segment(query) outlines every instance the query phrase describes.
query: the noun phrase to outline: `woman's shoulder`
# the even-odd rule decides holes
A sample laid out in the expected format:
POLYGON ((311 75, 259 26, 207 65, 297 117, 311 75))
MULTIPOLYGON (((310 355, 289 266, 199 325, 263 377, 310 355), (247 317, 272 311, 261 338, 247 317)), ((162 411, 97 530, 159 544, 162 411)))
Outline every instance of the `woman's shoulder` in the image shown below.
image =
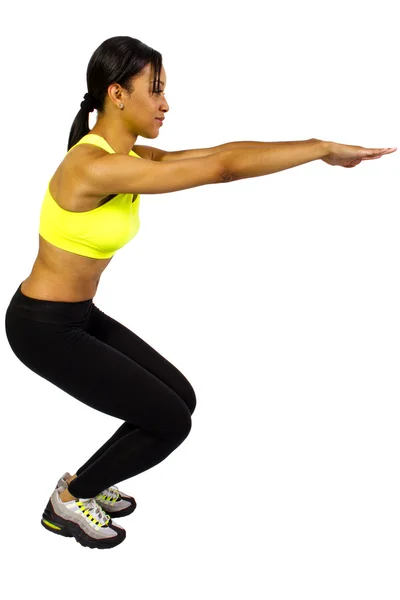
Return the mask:
POLYGON ((99 157, 109 154, 106 150, 99 146, 87 143, 82 143, 70 149, 63 159, 61 163, 65 168, 67 170, 73 169, 74 171, 77 167, 81 167, 87 165, 87 163, 99 157))

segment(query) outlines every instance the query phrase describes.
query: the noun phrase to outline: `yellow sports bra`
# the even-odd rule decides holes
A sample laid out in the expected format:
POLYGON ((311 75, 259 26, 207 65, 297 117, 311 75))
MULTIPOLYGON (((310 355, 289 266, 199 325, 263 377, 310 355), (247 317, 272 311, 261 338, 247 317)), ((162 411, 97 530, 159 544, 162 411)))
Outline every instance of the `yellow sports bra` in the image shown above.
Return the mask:
MULTIPOLYGON (((63 209, 56 203, 49 190, 50 180, 41 206, 39 232, 42 237, 55 246, 73 253, 88 257, 104 259, 111 257, 134 237, 138 231, 140 226, 139 212, 140 200, 139 194, 133 199, 133 193, 121 193, 116 195, 104 204, 94 209, 83 212, 74 212, 63 209)), ((98 146, 110 153, 116 153, 105 139, 98 135, 89 133, 80 139, 68 152, 77 145, 87 143, 98 146)), ((128 155, 142 158, 131 150, 128 155)))

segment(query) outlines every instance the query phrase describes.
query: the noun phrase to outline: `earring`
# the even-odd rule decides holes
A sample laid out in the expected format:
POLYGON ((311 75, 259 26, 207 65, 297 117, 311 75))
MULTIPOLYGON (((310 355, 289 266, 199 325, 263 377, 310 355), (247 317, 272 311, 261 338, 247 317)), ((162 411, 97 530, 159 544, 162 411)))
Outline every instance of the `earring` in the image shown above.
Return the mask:
POLYGON ((119 106, 122 110, 124 108, 124 104, 120 103, 119 106))

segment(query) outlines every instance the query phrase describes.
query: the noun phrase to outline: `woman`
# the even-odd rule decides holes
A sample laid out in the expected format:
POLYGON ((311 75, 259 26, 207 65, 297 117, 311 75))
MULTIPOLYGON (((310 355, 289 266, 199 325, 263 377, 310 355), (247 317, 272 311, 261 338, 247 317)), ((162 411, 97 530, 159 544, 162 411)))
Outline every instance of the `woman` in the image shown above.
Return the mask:
POLYGON ((93 301, 101 275, 117 250, 129 242, 139 230, 140 193, 163 193, 269 174, 320 159, 331 165, 353 167, 363 160, 375 159, 396 149, 369 149, 313 139, 296 142, 233 142, 212 148, 169 153, 147 146, 135 146, 137 137, 156 138, 169 107, 164 95, 166 76, 161 54, 135 39, 123 36, 108 39, 97 48, 90 60, 87 72, 88 92, 71 127, 67 154, 50 180, 43 202, 40 217, 39 251, 29 277, 22 282, 12 298, 6 313, 6 333, 13 352, 27 367, 85 404, 125 421, 112 437, 72 476, 67 472, 60 478, 43 513, 42 524, 49 531, 76 539, 80 544, 94 548, 111 548, 125 540, 126 532, 111 519, 128 515, 135 509, 136 501, 113 485, 145 471, 163 460, 180 445, 189 434, 196 398, 192 386, 182 373, 134 333, 96 307, 93 301), (88 126, 88 115, 96 107, 99 117, 91 132, 88 126))

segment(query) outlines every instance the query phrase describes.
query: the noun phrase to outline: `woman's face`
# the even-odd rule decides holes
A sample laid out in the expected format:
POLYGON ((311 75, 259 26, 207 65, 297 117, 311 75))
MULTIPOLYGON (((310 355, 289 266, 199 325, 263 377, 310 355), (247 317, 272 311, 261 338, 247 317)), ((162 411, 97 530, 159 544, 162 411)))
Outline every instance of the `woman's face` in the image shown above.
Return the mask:
POLYGON ((152 94, 154 75, 151 63, 145 68, 140 75, 134 78, 133 83, 134 90, 130 96, 124 91, 121 92, 121 100, 124 105, 124 110, 120 111, 126 127, 136 135, 152 139, 157 137, 162 126, 156 117, 164 117, 165 113, 169 111, 169 106, 165 97, 166 77, 166 73, 163 65, 160 74, 160 86, 152 94))

